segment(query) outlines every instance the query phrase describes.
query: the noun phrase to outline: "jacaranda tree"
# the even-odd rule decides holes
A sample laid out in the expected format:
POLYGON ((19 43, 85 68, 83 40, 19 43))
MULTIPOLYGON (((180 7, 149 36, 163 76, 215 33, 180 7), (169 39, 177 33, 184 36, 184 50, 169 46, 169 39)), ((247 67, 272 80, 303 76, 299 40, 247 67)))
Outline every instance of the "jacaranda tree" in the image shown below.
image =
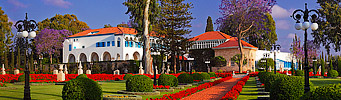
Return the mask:
MULTIPOLYGON (((262 28, 266 28, 261 23, 266 16, 265 14, 267 13, 271 13, 271 11, 272 7, 276 4, 276 0, 221 0, 221 5, 219 6, 220 12, 223 15, 217 19, 216 24, 218 24, 218 29, 221 30, 228 28, 233 34, 233 35, 237 36, 238 40, 239 50, 241 55, 244 55, 243 51, 243 47, 240 41, 246 37, 247 37, 252 33, 248 32, 252 27, 262 28), (258 23, 260 24, 255 24, 258 23)), ((239 72, 243 72, 242 67, 244 56, 242 56, 239 62, 239 72)))
POLYGON ((46 29, 46 28, 42 30, 37 35, 34 40, 35 40, 35 44, 36 48, 38 54, 48 54, 50 58, 50 63, 52 63, 52 57, 53 55, 58 56, 60 55, 57 55, 61 53, 59 53, 60 51, 58 50, 63 48, 63 43, 66 38, 72 34, 70 31, 64 29, 64 30, 46 29))

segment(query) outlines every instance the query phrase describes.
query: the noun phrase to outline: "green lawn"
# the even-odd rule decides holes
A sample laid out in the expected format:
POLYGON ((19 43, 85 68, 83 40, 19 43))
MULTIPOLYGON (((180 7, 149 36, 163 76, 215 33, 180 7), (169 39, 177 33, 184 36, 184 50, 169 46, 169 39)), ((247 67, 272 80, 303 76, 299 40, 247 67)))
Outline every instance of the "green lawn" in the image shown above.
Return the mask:
MULTIPOLYGON (((31 96, 32 100, 61 100, 62 92, 63 85, 46 85, 44 86, 31 86, 31 96)), ((7 84, 8 87, 15 87, 19 89, 13 90, 0 90, 0 100, 15 100, 22 99, 24 94, 24 85, 14 85, 11 83, 7 84)), ((125 90, 125 81, 117 81, 113 82, 101 82, 101 84, 102 90, 104 95, 109 94, 117 94, 117 92, 117 91, 121 90, 125 90)), ((185 89, 177 90, 176 90, 173 92, 161 92, 161 94, 156 96, 142 96, 144 100, 147 98, 157 98, 161 97, 165 94, 174 93, 191 87, 186 87, 185 89)), ((122 94, 118 94, 119 95, 124 95, 122 94)))
POLYGON ((238 100, 246 100, 253 99, 257 99, 258 96, 261 96, 259 95, 258 94, 257 88, 258 89, 256 86, 256 84, 255 77, 250 77, 249 79, 244 86, 242 90, 242 91, 238 97, 238 100))
POLYGON ((337 84, 341 82, 341 79, 327 78, 309 78, 310 81, 314 84, 315 88, 319 86, 322 86, 330 84, 337 84))

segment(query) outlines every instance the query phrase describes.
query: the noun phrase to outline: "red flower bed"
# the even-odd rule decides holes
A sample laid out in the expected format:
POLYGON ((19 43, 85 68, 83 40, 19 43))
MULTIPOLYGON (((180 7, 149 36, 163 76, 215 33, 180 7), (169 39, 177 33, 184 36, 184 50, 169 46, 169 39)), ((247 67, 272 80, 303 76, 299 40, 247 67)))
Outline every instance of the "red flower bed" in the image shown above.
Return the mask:
POLYGON ((31 79, 30 82, 57 82, 57 75, 55 74, 30 74, 31 79))
POLYGON ((169 86, 157 85, 153 85, 153 89, 169 89, 171 87, 169 86))
POLYGON ((168 94, 162 95, 164 96, 160 98, 156 98, 154 99, 150 98, 149 100, 177 100, 190 95, 199 91, 210 87, 225 81, 231 79, 232 77, 232 75, 228 75, 230 76, 223 78, 219 80, 217 80, 213 82, 208 82, 200 85, 196 87, 191 88, 181 91, 177 92, 177 93, 168 94))
POLYGON ((18 80, 19 76, 20 76, 23 74, 21 73, 16 75, 10 74, 0 75, 0 82, 4 83, 7 82, 8 83, 13 82, 18 80))
POLYGON ((220 100, 236 100, 238 98, 239 94, 242 90, 242 88, 245 84, 249 78, 249 75, 246 76, 241 79, 243 80, 238 81, 236 85, 232 87, 230 91, 225 94, 220 100))
POLYGON ((257 74, 260 72, 253 72, 249 74, 250 77, 254 77, 259 75, 257 74))

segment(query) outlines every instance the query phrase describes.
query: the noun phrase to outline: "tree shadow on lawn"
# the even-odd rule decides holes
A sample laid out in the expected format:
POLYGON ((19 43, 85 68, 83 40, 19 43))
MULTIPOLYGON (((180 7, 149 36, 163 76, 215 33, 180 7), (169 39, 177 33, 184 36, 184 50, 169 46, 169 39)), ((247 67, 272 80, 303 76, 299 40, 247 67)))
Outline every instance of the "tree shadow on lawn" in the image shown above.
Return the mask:
POLYGON ((122 93, 115 92, 107 91, 103 91, 101 92, 106 93, 119 94, 124 94, 122 93))
MULTIPOLYGON (((32 94, 36 94, 47 95, 59 97, 63 97, 61 95, 49 94, 45 93, 33 92, 31 91, 30 93, 32 98, 32 94)), ((23 93, 25 92, 19 91, 6 91, 9 92, 19 93, 23 93)), ((1 96, 0 95, 0 97, 1 97, 1 96)))
POLYGON ((13 97, 5 96, 0 96, 0 98, 5 98, 12 99, 16 99, 20 100, 24 98, 13 97))

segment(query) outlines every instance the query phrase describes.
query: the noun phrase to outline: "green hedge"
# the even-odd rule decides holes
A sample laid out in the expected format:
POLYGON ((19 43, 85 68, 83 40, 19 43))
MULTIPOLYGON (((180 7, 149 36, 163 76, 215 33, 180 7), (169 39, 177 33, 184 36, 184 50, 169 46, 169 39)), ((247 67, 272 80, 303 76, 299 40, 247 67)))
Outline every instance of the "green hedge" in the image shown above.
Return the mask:
POLYGON ((210 75, 207 73, 204 72, 202 73, 201 74, 204 80, 205 78, 206 80, 210 79, 210 75))
POLYGON ((193 73, 192 75, 194 80, 199 80, 201 81, 205 78, 201 75, 203 74, 197 73, 193 73))
MULTIPOLYGON (((280 75, 280 76, 276 78, 276 79, 272 85, 270 91, 270 99, 273 100, 300 100, 304 93, 304 78, 300 76, 292 76, 280 75)), ((312 83, 310 81, 310 88, 313 89, 314 89, 314 87, 312 83)))
POLYGON ((327 77, 337 77, 339 73, 335 70, 332 70, 328 71, 327 77))
POLYGON ((88 78, 86 74, 81 74, 76 77, 77 78, 88 78))
POLYGON ((186 73, 183 73, 179 75, 178 78, 178 82, 181 83, 193 83, 193 77, 190 75, 186 73))
POLYGON ((153 81, 148 77, 144 75, 135 75, 127 79, 126 84, 126 90, 132 92, 152 92, 153 90, 153 81))
POLYGON ((66 82, 66 83, 63 88, 62 92, 62 96, 63 100, 103 100, 102 89, 97 82, 96 82, 91 79, 83 77, 78 77, 70 81, 66 82))
MULTIPOLYGON (((24 82, 25 80, 25 74, 22 75, 18 77, 18 82, 24 82)), ((31 77, 29 77, 29 80, 31 80, 31 77)))
POLYGON ((123 76, 124 80, 126 80, 132 76, 134 75, 131 74, 125 74, 124 78, 123 76))
POLYGON ((208 75, 209 73, 210 77, 216 77, 216 76, 215 72, 209 72, 208 75))
POLYGON ((167 86, 176 87, 178 84, 178 79, 174 76, 173 75, 161 74, 158 79, 158 85, 162 85, 167 86))
POLYGON ((302 70, 296 70, 295 72, 295 76, 304 76, 304 71, 302 70))
POLYGON ((329 84, 331 85, 323 86, 319 87, 314 90, 309 92, 302 97, 302 100, 340 100, 341 98, 341 84, 329 84))

